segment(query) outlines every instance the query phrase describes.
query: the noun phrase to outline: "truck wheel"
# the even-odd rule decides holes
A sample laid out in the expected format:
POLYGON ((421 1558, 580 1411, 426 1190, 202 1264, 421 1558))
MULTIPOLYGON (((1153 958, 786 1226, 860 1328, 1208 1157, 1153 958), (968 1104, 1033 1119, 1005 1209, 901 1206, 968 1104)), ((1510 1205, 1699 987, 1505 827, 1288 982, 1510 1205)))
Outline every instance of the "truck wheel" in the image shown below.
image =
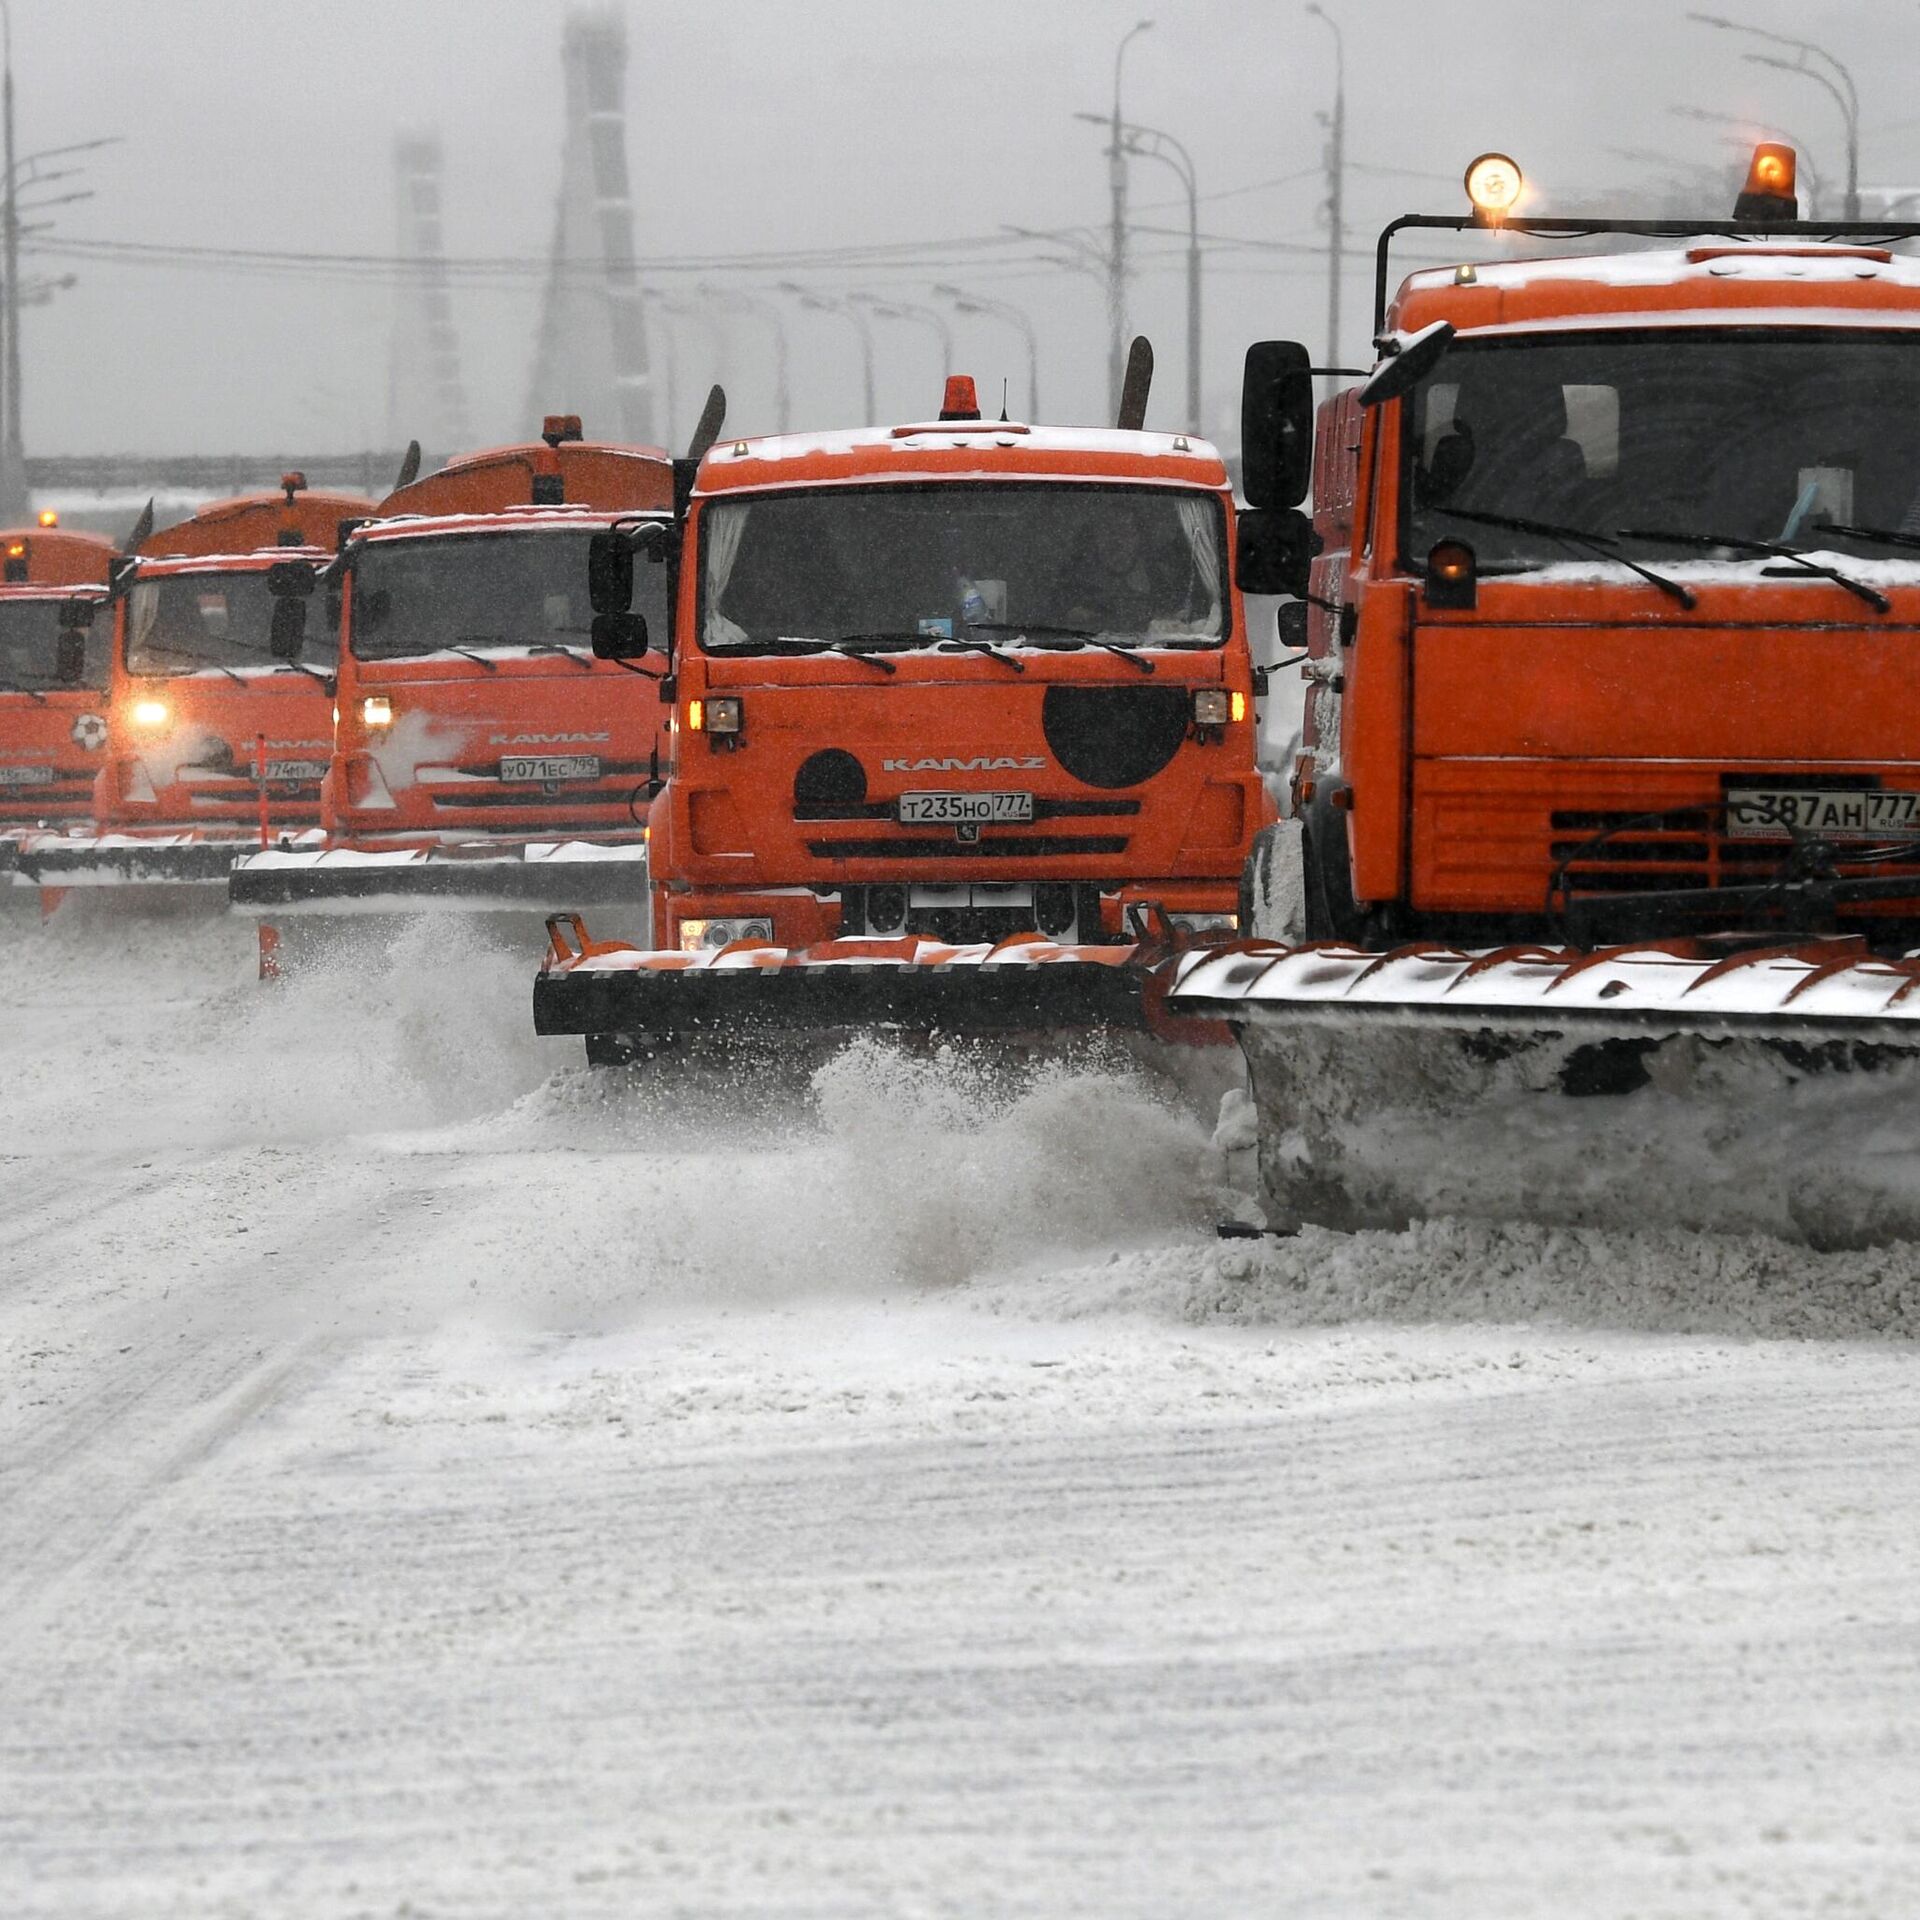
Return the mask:
POLYGON ((1344 847, 1344 835, 1325 827, 1318 831, 1307 829, 1303 853, 1307 938, 1365 944, 1366 926, 1353 897, 1350 870, 1344 847))

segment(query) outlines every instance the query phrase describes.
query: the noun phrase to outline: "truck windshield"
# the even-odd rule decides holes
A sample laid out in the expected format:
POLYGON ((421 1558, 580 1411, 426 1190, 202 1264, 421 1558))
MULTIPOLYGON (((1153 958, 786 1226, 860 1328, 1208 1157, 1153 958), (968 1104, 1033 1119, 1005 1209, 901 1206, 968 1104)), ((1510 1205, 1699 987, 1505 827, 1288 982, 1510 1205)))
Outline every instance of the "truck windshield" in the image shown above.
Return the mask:
MULTIPOLYGON (((354 658, 391 659, 448 650, 483 651, 494 649, 576 650, 583 660, 589 658, 592 612, 588 596, 588 545, 592 530, 575 527, 560 531, 441 535, 369 541, 355 557, 348 639, 354 658)), ((655 634, 665 633, 665 565, 636 564, 635 604, 655 634)))
POLYGON ((702 644, 710 650, 750 651, 796 641, 934 645, 979 630, 999 645, 1018 644, 1023 633, 1046 645, 1098 639, 1125 645, 1219 644, 1227 628, 1223 507, 1218 497, 1196 489, 975 482, 834 489, 713 502, 702 515, 702 644))
POLYGON ((0 692, 10 688, 46 689, 65 684, 98 689, 107 685, 110 619, 103 604, 96 607, 95 624, 86 632, 85 663, 80 682, 59 682, 56 670, 62 598, 0 600, 0 692))
POLYGON ((1404 441, 1405 557, 1416 565, 1437 540, 1467 539, 1485 568, 1526 567, 1592 556, 1544 527, 1610 540, 1619 529, 1636 530, 1626 549, 1636 558, 1699 559, 1701 536, 1818 547, 1823 524, 1920 531, 1920 333, 1677 328, 1653 333, 1574 332, 1549 338, 1456 342, 1410 399, 1404 441), (1468 515, 1504 515, 1543 523, 1531 531, 1469 523, 1468 515))
MULTIPOLYGON (((136 580, 128 596, 126 662, 129 672, 145 675, 177 675, 209 670, 278 669, 270 644, 273 603, 265 571, 199 572, 136 580)), ((302 661, 317 668, 331 667, 337 650, 332 596, 322 592, 310 599, 302 661)))

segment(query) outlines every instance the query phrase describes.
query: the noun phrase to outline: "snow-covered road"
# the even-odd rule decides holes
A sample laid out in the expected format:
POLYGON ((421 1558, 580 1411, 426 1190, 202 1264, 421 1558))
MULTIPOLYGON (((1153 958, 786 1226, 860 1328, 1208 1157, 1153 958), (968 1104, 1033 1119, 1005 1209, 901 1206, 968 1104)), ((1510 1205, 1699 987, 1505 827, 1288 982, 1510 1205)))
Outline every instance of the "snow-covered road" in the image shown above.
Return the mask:
POLYGON ((1760 1240, 1460 1226, 1253 1247, 1211 1239, 1226 1176, 1204 1120, 1138 1074, 1090 1066, 1019 1085, 858 1048, 825 1071, 808 1112, 766 1087, 617 1086, 529 1032, 527 963, 424 941, 386 966, 256 988, 245 928, 74 912, 41 929, 11 901, 0 925, 0 1912, 9 1916, 780 1915, 1886 1915, 1920 1909, 1919 1257, 1908 1250, 1817 1255, 1760 1240))

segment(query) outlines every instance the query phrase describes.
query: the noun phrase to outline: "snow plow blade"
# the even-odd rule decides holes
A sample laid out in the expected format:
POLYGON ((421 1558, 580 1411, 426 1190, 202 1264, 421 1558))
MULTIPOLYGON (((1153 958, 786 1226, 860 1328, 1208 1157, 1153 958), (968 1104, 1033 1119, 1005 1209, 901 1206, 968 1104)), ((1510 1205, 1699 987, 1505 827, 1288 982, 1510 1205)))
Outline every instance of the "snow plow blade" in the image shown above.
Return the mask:
MULTIPOLYGON (((1175 955, 1147 946, 1062 946, 1035 934, 988 944, 951 945, 927 938, 847 938, 799 950, 750 941, 694 954, 593 941, 576 915, 548 920, 550 951, 533 990, 538 1033, 631 1037, 644 1045, 666 1047, 752 1034, 827 1033, 843 1029, 954 1036, 1159 1031, 1166 1027, 1161 1010, 1175 955)), ((1167 1039, 1202 1038, 1172 1030, 1167 1039)))
POLYGON ((1920 1184, 1912 1179, 1920 1127, 1920 956, 1884 958, 1856 939, 1811 940, 1787 946, 1720 948, 1690 940, 1592 949, 1513 947, 1476 952, 1429 944, 1373 954, 1332 942, 1297 947, 1243 941, 1188 964, 1168 997, 1171 1011, 1225 1021, 1243 1047, 1258 1116, 1262 1195, 1274 1228, 1402 1226, 1435 1214, 1542 1222, 1764 1231, 1825 1245, 1861 1244, 1920 1232, 1920 1184))
POLYGON ((516 911, 551 913, 562 903, 643 904, 647 894, 646 848, 642 842, 547 841, 378 850, 345 848, 271 849, 249 853, 232 866, 228 896, 234 908, 271 910, 279 917, 312 914, 516 911))
POLYGON ((40 836, 20 843, 14 866, 15 882, 46 888, 100 888, 151 885, 225 886, 233 861, 255 843, 183 833, 175 835, 40 836))

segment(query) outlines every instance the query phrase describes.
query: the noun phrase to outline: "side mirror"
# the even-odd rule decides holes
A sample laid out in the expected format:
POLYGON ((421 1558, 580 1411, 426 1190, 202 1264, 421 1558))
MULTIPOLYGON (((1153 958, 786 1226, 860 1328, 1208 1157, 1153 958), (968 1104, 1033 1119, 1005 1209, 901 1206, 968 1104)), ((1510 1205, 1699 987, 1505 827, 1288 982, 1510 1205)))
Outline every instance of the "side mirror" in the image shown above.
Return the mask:
MULTIPOLYGON (((627 536, 618 529, 594 533, 590 541, 588 560, 588 582, 590 603, 596 616, 624 615, 631 607, 635 572, 633 547, 627 536)), ((598 643, 599 622, 595 619, 595 653, 600 651, 598 643)), ((624 657, 615 653, 601 657, 624 657)))
POLYGON ((1249 345, 1244 366, 1241 427, 1244 496, 1256 508, 1297 507, 1306 496, 1312 470, 1314 413, 1310 353, 1300 342, 1266 341, 1249 345))
POLYGON ((1406 338, 1397 351, 1383 361, 1359 390, 1359 404, 1364 407, 1378 406, 1405 394, 1432 370, 1451 344, 1455 330, 1452 323, 1443 320, 1435 322, 1406 338))
POLYGON ((270 651, 275 659, 285 662, 297 663, 302 655, 307 617, 307 604, 305 598, 289 596, 275 599, 273 606, 270 633, 270 651))
POLYGON ((1303 599, 1292 599, 1276 609, 1276 632, 1280 645, 1290 653, 1306 650, 1308 643, 1308 605, 1303 599))
POLYGON ((117 597, 128 590, 137 571, 138 563, 136 556, 129 554, 114 555, 108 562, 108 589, 110 597, 117 597))
POLYGON ((1304 597, 1309 589, 1310 563, 1323 544, 1307 516, 1296 509, 1279 507, 1241 512, 1237 522, 1236 583, 1244 593, 1304 597))
POLYGON ((288 598, 304 599, 315 591, 315 570, 309 563, 298 561, 278 561, 267 569, 267 590, 277 601, 288 598))
POLYGON ((55 678, 63 686, 76 686, 82 681, 85 669, 86 635, 83 630, 65 626, 63 621, 63 629, 57 634, 55 656, 55 678))
POLYGON ((596 658, 618 661, 638 659, 649 651, 649 635, 645 615, 622 610, 597 612, 591 624, 591 650, 596 658))

